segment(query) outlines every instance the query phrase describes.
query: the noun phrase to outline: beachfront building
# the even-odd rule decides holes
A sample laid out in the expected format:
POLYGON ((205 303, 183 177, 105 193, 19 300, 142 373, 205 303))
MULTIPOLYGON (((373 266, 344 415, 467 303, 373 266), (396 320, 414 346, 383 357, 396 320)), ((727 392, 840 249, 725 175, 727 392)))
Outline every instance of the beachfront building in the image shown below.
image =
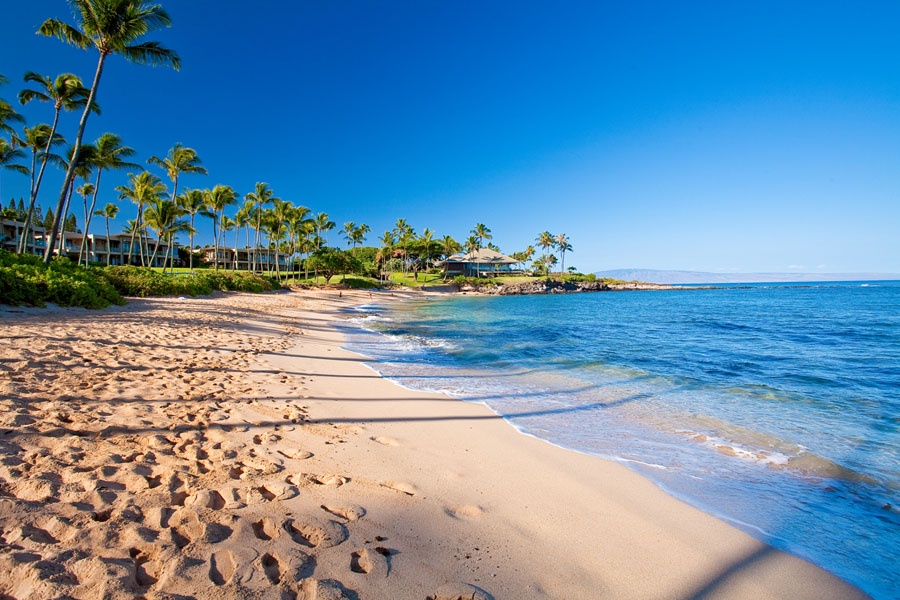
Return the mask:
POLYGON ((445 277, 463 276, 470 277, 480 277, 516 273, 513 267, 518 261, 492 249, 486 248, 481 248, 475 251, 464 254, 455 254, 438 263, 445 277))
MULTIPOLYGON (((257 268, 263 271, 276 271, 276 253, 274 249, 262 248, 244 248, 218 247, 207 246, 196 251, 206 263, 229 269, 242 270, 252 270, 255 261, 257 268)), ((286 271, 290 257, 280 252, 277 256, 277 265, 279 271, 286 271)))
MULTIPOLYGON (((94 263, 107 265, 107 257, 110 265, 141 265, 140 250, 139 243, 143 243, 145 261, 149 261, 153 254, 157 254, 152 266, 162 268, 169 246, 166 242, 161 243, 157 252, 157 240, 147 237, 142 239, 135 238, 135 245, 131 248, 131 234, 114 234, 109 236, 71 232, 64 232, 58 242, 63 249, 62 253, 74 260, 80 253, 83 244, 87 244, 88 261, 94 263)), ((24 226, 24 222, 5 219, 0 221, 0 247, 15 254, 24 226)), ((47 232, 43 226, 30 227, 26 253, 43 256, 46 248, 47 232)))

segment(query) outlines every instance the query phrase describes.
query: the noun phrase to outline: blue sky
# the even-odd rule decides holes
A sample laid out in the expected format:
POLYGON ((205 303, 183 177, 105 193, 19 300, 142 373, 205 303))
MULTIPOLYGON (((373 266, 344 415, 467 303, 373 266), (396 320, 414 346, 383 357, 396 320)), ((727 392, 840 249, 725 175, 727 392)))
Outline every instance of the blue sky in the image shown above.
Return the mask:
MULTIPOLYGON (((900 36, 896 35, 900 6, 897 2, 684 2, 349 0, 296 1, 162 0, 175 24, 150 36, 180 53, 181 72, 130 64, 116 56, 109 59, 98 97, 104 113, 88 122, 87 141, 112 130, 138 151, 138 160, 165 153, 177 141, 196 149, 211 174, 182 178, 188 188, 228 184, 243 194, 265 180, 281 198, 328 213, 339 226, 350 220, 372 227, 371 242, 402 216, 419 232, 426 227, 462 240, 477 222, 485 223, 506 253, 524 249, 543 229, 570 236, 574 250, 565 261, 584 271, 631 267, 729 272, 900 272, 900 36)), ((12 102, 28 69, 52 76, 70 70, 90 82, 97 56, 33 34, 44 18, 72 20, 65 0, 6 1, 0 48, 0 72, 10 79, 0 96, 12 102)), ((3 172, 1 200, 27 195, 27 178, 3 172)), ((50 106, 34 103, 22 109, 30 125, 51 119, 50 106)), ((104 177, 100 203, 116 201, 114 186, 125 181, 123 173, 104 177)), ((57 193, 62 174, 53 173, 39 199, 45 210, 57 193)), ((61 127, 73 138, 78 116, 68 113, 61 127)), ((134 216, 135 207, 122 203, 120 223, 134 216)), ((210 227, 203 222, 200 242, 211 239, 210 227)))

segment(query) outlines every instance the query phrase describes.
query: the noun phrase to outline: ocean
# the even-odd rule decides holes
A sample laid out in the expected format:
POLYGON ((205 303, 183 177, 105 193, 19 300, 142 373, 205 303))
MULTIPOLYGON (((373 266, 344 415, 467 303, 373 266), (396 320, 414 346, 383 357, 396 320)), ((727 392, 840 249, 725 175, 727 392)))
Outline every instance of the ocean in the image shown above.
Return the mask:
POLYGON ((463 400, 484 403, 523 433, 564 447, 627 464, 671 494, 725 520, 773 546, 810 560, 878 598, 900 598, 900 313, 900 282, 842 282, 814 284, 758 284, 699 289, 528 296, 449 296, 361 307, 346 321, 347 348, 367 356, 373 369, 406 387, 447 393, 463 400))

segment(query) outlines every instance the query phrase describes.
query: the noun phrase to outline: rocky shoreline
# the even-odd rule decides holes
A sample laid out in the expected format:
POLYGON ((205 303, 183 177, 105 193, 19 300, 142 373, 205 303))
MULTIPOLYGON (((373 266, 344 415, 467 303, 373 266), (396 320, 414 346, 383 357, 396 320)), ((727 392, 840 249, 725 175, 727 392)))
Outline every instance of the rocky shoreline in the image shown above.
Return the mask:
POLYGON ((640 282, 626 282, 609 284, 603 281, 585 282, 567 282, 549 279, 537 279, 532 281, 511 284, 491 285, 464 285, 458 291, 462 293, 476 293, 488 295, 528 295, 591 292, 630 291, 655 290, 681 290, 712 289, 712 286, 690 287, 640 282))

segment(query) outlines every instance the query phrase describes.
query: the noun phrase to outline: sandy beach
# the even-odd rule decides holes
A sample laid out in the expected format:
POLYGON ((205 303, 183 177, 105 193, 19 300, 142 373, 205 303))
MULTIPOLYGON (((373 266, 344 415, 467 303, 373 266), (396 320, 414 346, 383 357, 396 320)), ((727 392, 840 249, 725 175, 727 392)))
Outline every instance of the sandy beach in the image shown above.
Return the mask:
POLYGON ((484 406, 402 388, 378 376, 360 356, 344 350, 335 323, 347 307, 370 301, 369 292, 303 291, 261 295, 223 294, 208 298, 132 299, 128 305, 104 310, 0 308, 0 599, 91 598, 514 599, 862 598, 866 595, 814 565, 766 546, 728 524, 671 497, 621 465, 569 451, 519 433, 484 406))

